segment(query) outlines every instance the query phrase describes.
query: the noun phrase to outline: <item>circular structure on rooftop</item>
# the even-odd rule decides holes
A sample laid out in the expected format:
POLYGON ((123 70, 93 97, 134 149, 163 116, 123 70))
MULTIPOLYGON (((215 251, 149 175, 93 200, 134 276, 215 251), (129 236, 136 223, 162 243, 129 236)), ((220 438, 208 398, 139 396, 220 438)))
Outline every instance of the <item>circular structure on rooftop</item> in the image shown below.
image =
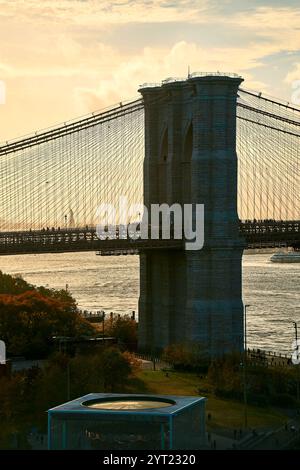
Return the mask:
POLYGON ((155 397, 135 396, 126 396, 122 397, 111 397, 103 399, 95 399, 86 401, 82 403, 82 405, 95 410, 125 411, 128 410, 148 410, 163 408, 173 406, 177 403, 173 400, 164 398, 155 397))

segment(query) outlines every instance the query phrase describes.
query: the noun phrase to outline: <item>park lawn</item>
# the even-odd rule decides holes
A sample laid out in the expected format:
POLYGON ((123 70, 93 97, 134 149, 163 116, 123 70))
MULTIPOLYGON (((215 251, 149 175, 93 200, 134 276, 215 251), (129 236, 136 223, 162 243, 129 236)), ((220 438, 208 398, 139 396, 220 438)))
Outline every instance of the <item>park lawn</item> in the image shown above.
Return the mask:
MULTIPOLYGON (((130 391, 134 393, 148 393, 178 395, 191 395, 195 396, 199 395, 199 390, 203 389, 207 390, 207 384, 205 384, 205 379, 201 380, 196 374, 190 373, 176 372, 168 371, 168 376, 161 370, 154 371, 148 370, 138 370, 135 374, 136 381, 131 384, 130 391)), ((211 418, 207 423, 209 429, 226 433, 230 430, 244 428, 244 404, 237 401, 217 398, 208 392, 202 394, 207 398, 206 407, 207 415, 210 414, 211 418)), ((272 408, 268 408, 248 405, 248 427, 257 429, 262 428, 277 428, 286 422, 287 417, 272 408)))
MULTIPOLYGON (((229 429, 243 429, 244 425, 244 405, 238 401, 220 399, 212 396, 208 396, 207 407, 206 405, 207 413, 211 413, 211 420, 207 423, 209 428, 213 429, 215 431, 229 429)), ((286 416, 271 408, 260 407, 251 405, 248 405, 248 427, 254 429, 258 430, 261 428, 266 428, 275 429, 283 425, 287 420, 286 416)))

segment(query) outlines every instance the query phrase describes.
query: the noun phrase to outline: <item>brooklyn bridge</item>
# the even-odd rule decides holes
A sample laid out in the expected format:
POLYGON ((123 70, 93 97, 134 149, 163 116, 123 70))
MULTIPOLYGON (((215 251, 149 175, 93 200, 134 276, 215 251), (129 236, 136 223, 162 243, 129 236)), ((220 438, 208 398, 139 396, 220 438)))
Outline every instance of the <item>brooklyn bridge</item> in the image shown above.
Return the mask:
POLYGON ((246 89, 242 85, 242 78, 234 74, 193 73, 187 79, 171 78, 160 83, 144 84, 140 87, 141 98, 119 104, 76 120, 0 144, 0 255, 93 250, 102 255, 139 254, 141 259, 140 347, 146 349, 150 347, 160 348, 181 338, 206 342, 211 354, 230 349, 241 349, 243 334, 243 309, 241 297, 241 255, 245 248, 283 247, 300 248, 300 153, 299 148, 300 126, 300 108, 246 89), (103 202, 117 206, 120 197, 125 197, 138 208, 128 219, 128 224, 141 221, 140 204, 205 204, 205 244, 200 253, 184 253, 184 239, 151 239, 120 237, 119 225, 114 239, 100 240, 96 234, 97 209, 103 202))
MULTIPOLYGON (((0 193, 0 254, 88 250, 131 252, 135 249, 151 249, 160 243, 128 240, 102 241, 98 239, 95 227, 97 222, 96 209, 102 202, 117 203, 119 196, 125 196, 132 202, 139 203, 143 202, 143 163, 145 151, 144 99, 137 99, 62 125, 32 134, 23 138, 3 143, 0 147, 1 188, 0 193)), ((300 246, 300 231, 299 227, 300 211, 300 178, 299 161, 300 109, 286 103, 239 88, 237 103, 237 131, 238 181, 237 188, 238 200, 239 232, 249 247, 300 246)), ((160 246, 181 248, 182 242, 161 240, 160 246)), ((179 79, 164 80, 165 87, 180 83, 179 79)), ((170 165, 171 154, 166 161, 160 161, 162 171, 170 165)), ((159 84, 146 84, 142 87, 154 87, 159 84)))

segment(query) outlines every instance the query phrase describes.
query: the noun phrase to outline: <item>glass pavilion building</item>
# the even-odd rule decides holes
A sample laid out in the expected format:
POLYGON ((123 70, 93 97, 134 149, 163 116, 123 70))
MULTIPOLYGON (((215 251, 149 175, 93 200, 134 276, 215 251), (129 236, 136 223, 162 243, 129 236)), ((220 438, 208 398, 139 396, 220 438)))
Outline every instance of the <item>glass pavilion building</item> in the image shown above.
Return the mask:
POLYGON ((205 398, 201 397, 182 396, 113 394, 98 394, 92 393, 48 410, 48 449, 87 449, 124 450, 198 449, 203 446, 205 437, 205 398))

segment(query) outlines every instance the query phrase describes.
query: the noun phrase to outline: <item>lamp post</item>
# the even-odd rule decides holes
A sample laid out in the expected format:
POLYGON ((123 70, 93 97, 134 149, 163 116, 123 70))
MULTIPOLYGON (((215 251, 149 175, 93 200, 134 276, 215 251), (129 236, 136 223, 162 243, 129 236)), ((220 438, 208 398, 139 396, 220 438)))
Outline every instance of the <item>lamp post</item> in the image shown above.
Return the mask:
POLYGON ((246 368, 247 366, 247 308, 251 306, 249 304, 245 304, 244 309, 244 343, 243 374, 243 384, 244 406, 244 425, 246 429, 248 426, 248 420, 247 399, 247 372, 246 368))
POLYGON ((70 359, 68 356, 67 371, 67 396, 68 402, 71 398, 71 387, 70 372, 70 359))
POLYGON ((105 322, 105 313, 106 312, 102 311, 102 335, 103 345, 104 343, 104 336, 105 332, 104 328, 105 322))

